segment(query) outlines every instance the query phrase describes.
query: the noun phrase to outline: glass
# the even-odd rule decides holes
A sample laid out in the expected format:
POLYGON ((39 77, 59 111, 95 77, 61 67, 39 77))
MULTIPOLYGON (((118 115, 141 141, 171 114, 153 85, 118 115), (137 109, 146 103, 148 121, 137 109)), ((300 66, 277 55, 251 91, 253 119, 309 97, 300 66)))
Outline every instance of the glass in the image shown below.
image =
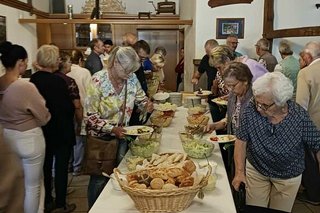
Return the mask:
POLYGON ((230 89, 230 91, 233 90, 240 82, 241 81, 236 81, 238 82, 234 84, 225 84, 229 91, 230 89))
POLYGON ((254 99, 253 100, 257 108, 259 108, 264 111, 268 111, 274 104, 275 106, 275 102, 274 102, 271 104, 270 105, 262 104, 258 102, 254 99))

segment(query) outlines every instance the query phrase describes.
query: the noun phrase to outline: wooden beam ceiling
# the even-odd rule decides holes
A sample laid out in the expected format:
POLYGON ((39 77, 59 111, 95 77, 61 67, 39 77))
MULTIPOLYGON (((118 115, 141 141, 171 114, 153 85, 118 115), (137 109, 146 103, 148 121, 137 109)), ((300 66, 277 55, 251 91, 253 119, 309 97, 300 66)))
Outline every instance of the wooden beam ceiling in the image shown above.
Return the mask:
POLYGON ((208 4, 211 8, 216 7, 227 5, 234 4, 246 3, 250 4, 253 0, 209 0, 208 3, 208 4))

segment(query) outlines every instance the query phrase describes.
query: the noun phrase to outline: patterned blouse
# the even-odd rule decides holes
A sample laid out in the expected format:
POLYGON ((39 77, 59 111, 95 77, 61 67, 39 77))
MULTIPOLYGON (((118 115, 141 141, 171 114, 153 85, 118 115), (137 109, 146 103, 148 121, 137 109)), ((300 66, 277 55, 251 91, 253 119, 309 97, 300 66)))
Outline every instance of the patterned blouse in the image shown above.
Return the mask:
POLYGON ((125 85, 123 89, 120 94, 116 93, 114 88, 109 79, 108 70, 101 70, 93 75, 92 79, 92 83, 88 89, 88 95, 85 101, 85 105, 87 112, 88 117, 86 121, 89 135, 96 136, 104 136, 110 133, 113 127, 120 125, 126 126, 129 122, 132 112, 133 108, 135 104, 143 111, 147 103, 148 99, 145 94, 141 87, 136 75, 131 75, 127 81, 127 92, 126 107, 125 111, 124 120, 122 124, 119 123, 122 116, 122 111, 124 102, 125 94, 125 85))
POLYGON ((216 75, 216 78, 218 82, 218 97, 224 96, 229 94, 229 90, 228 89, 225 85, 225 83, 222 76, 221 75, 219 71, 218 71, 216 75))
POLYGON ((247 159, 262 175, 273 178, 279 178, 284 179, 296 177, 302 173, 304 169, 304 150, 307 148, 316 151, 320 150, 320 132, 313 123, 305 110, 300 106, 292 101, 288 101, 288 114, 281 123, 274 125, 270 123, 266 117, 261 116, 259 112, 257 111, 254 103, 250 102, 244 112, 237 135, 240 140, 247 142, 247 159))

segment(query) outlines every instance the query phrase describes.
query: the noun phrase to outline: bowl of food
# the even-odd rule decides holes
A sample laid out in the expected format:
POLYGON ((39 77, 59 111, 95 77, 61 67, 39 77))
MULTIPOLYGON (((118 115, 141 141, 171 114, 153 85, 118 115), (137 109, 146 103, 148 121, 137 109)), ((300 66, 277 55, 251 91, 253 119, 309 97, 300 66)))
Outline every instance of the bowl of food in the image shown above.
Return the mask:
POLYGON ((159 149, 161 143, 155 140, 147 140, 143 142, 140 142, 139 139, 134 141, 129 144, 129 148, 132 154, 132 155, 147 158, 151 157, 153 153, 157 153, 159 149))
POLYGON ((209 118, 208 116, 204 115, 189 115, 188 117, 187 115, 187 120, 190 125, 202 125, 206 126, 208 124, 209 118))
POLYGON ((201 115, 205 114, 206 110, 206 105, 198 105, 194 107, 190 107, 188 110, 188 115, 201 115))
POLYGON ((214 144, 209 142, 205 140, 199 139, 190 139, 183 142, 182 143, 183 148, 186 153, 187 153, 189 157, 193 158, 202 159, 211 156, 212 152, 214 148, 214 144))
POLYGON ((166 103, 166 101, 167 101, 169 97, 169 93, 164 92, 160 92, 155 94, 154 93, 153 98, 154 100, 159 103, 166 103))

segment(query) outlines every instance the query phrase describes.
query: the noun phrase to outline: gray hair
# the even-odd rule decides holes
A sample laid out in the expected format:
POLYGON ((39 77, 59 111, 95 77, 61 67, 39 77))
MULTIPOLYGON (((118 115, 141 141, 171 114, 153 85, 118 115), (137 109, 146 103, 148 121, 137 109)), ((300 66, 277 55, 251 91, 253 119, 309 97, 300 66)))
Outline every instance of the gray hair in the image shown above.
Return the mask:
POLYGON ((293 94, 294 87, 293 86, 292 81, 283 74, 280 72, 268 72, 256 80, 253 84, 252 88, 254 96, 265 94, 271 94, 274 102, 277 106, 284 106, 286 102, 292 98, 293 94))
POLYGON ((320 42, 312 41, 310 42, 308 42, 305 46, 303 50, 303 52, 308 53, 312 56, 313 60, 314 59, 320 58, 320 42))
POLYGON ((262 38, 258 40, 255 46, 258 46, 261 50, 268 51, 270 46, 270 45, 269 41, 265 38, 262 38))
POLYGON ((111 69, 114 65, 116 59, 124 69, 125 69, 126 73, 131 73, 137 71, 140 67, 141 66, 139 57, 136 52, 132 47, 126 46, 122 47, 118 46, 119 47, 115 47, 111 52, 108 61, 107 68, 111 69))
POLYGON ((279 45, 279 50, 280 54, 287 55, 292 55, 293 53, 293 52, 290 45, 288 41, 284 40, 282 40, 279 45))

